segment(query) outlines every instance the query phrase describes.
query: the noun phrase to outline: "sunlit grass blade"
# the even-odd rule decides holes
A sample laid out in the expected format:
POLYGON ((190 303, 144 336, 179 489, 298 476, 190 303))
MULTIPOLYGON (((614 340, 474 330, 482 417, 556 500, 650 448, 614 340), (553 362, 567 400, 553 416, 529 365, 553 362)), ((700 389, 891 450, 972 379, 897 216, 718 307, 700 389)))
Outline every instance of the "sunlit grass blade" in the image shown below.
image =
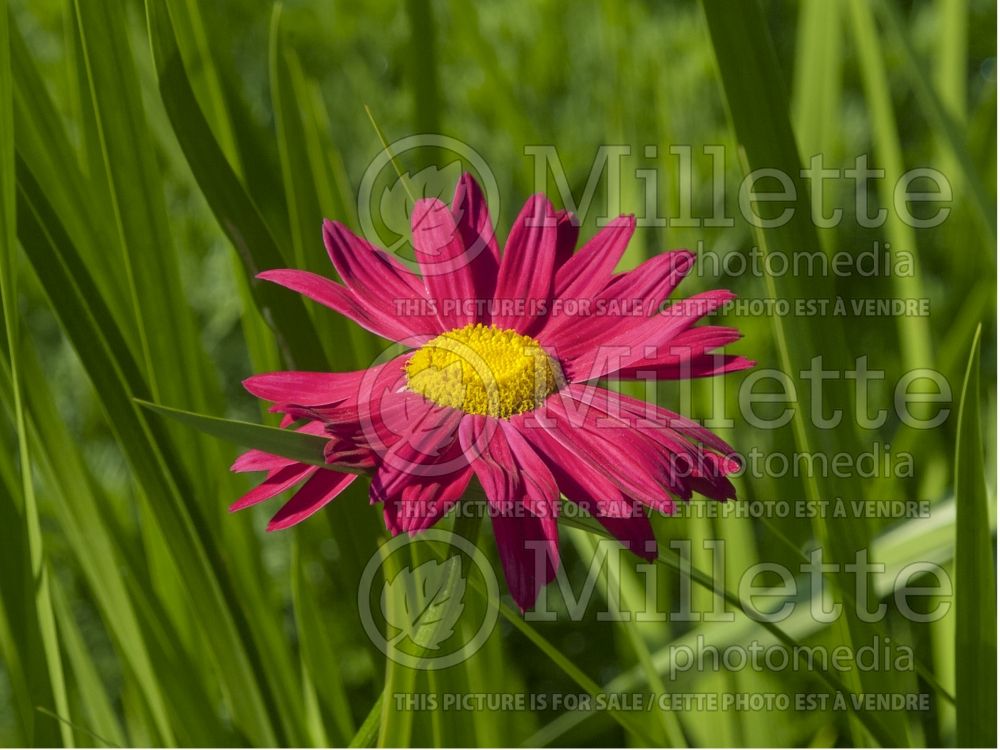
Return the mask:
MULTIPOLYGON (((177 254, 172 249, 171 230, 163 195, 161 175, 141 99, 141 91, 123 15, 108 1, 75 3, 92 104, 103 157, 102 167, 111 188, 109 195, 123 267, 131 287, 133 312, 143 349, 145 375, 153 394, 174 402, 182 398, 198 407, 207 404, 210 396, 217 397, 206 378, 204 354, 181 287, 177 254), (159 384, 157 376, 158 365, 175 363, 171 377, 159 384)), ((198 451, 192 452, 196 465, 201 459, 198 451)))
POLYGON ((958 746, 995 747, 997 739, 997 608, 995 571, 988 496, 985 480, 979 399, 981 328, 974 337, 961 394, 955 462, 955 487, 957 511, 955 571, 955 647, 957 730, 958 746))

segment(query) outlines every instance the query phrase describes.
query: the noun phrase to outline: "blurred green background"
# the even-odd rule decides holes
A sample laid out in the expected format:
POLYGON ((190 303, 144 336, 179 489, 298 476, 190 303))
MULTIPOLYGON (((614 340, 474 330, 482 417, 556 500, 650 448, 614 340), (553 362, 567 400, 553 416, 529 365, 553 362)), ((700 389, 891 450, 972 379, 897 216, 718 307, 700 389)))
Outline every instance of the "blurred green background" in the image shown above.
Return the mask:
MULTIPOLYGON (((720 433, 741 451, 856 455, 873 449, 913 457, 910 475, 827 477, 744 475, 737 482, 741 500, 921 499, 934 508, 929 518, 654 518, 660 543, 690 539, 694 568, 714 570, 709 538, 726 540, 730 589, 749 565, 770 560, 794 568, 819 544, 831 560, 849 560, 863 547, 888 568, 872 588, 891 605, 887 621, 871 626, 848 614, 831 627, 800 618, 783 626, 796 644, 863 645, 882 638, 913 649, 918 668, 837 675, 853 691, 930 694, 929 710, 912 713, 833 711, 652 711, 622 722, 608 712, 384 712, 374 740, 387 745, 819 745, 995 744, 995 590, 996 6, 981 0, 742 2, 460 2, 453 0, 348 3, 167 0, 8 0, 0 4, 0 124, 4 319, 0 399, 0 745, 335 745, 350 742, 386 684, 419 692, 587 693, 568 663, 608 691, 792 693, 830 689, 809 671, 689 671, 667 680, 671 644, 773 642, 773 634, 739 614, 735 622, 616 623, 600 620, 598 596, 582 622, 520 623, 504 619, 483 650, 463 666, 424 675, 390 667, 364 634, 357 615, 357 579, 385 531, 361 484, 291 532, 264 534, 269 507, 230 517, 226 506, 252 485, 227 469, 238 450, 143 412, 134 396, 194 411, 257 421, 270 419, 239 385, 251 373, 286 368, 347 370, 366 366, 382 346, 320 308, 250 281, 254 270, 291 265, 329 273, 319 229, 324 216, 357 226, 357 188, 381 146, 364 105, 390 141, 415 133, 443 133, 465 142, 486 160, 499 185, 501 236, 536 182, 527 146, 554 144, 579 199, 600 144, 628 144, 621 171, 659 170, 658 215, 681 216, 680 193, 690 188, 692 216, 737 216, 734 226, 641 227, 626 254, 626 268, 666 248, 689 247, 707 253, 862 252, 882 241, 917 258, 914 275, 843 278, 694 274, 680 292, 727 286, 746 298, 927 297, 929 317, 729 317, 747 336, 731 350, 787 372, 800 389, 797 420, 780 430, 758 430, 739 417, 740 374, 693 386, 690 414, 733 418, 720 433), (832 168, 850 168, 861 153, 888 176, 873 187, 872 206, 891 206, 893 183, 905 170, 929 165, 946 174, 955 193, 950 218, 934 229, 912 229, 891 212, 884 226, 866 229, 856 220, 853 187, 842 180, 828 190, 827 205, 845 211, 840 227, 816 230, 802 186, 793 222, 756 236, 738 214, 738 186, 747 168, 777 167, 791 172, 818 152, 832 168), (849 418, 833 430, 813 428, 802 370, 819 354, 825 369, 850 369, 861 355, 886 378, 872 387, 872 405, 892 410, 893 387, 905 371, 927 366, 943 373, 953 390, 951 417, 937 430, 911 430, 893 414, 878 430, 863 430, 849 418), (948 616, 929 625, 910 622, 892 607, 894 572, 916 560, 941 563, 956 584, 948 616), (723 206, 703 146, 727 147, 723 206), (694 149, 690 177, 678 168, 677 143, 694 149), (963 389, 978 325, 984 352, 963 389)), ((627 178, 615 192, 601 179, 581 237, 592 236, 599 212, 647 214, 641 182, 627 178)), ((594 538, 566 529, 562 541, 567 576, 578 585, 586 578, 594 538)), ((402 155, 400 168, 449 167, 430 150, 402 155)), ((854 404, 853 382, 829 384, 829 408, 854 404)), ((680 596, 677 572, 667 565, 660 580, 664 602, 680 596)), ((622 569, 624 606, 636 609, 637 573, 622 569)), ((713 592, 695 586, 694 609, 712 612, 713 592)), ((661 385, 660 403, 676 408, 682 390, 661 385)), ((487 526, 479 543, 496 559, 487 526)))

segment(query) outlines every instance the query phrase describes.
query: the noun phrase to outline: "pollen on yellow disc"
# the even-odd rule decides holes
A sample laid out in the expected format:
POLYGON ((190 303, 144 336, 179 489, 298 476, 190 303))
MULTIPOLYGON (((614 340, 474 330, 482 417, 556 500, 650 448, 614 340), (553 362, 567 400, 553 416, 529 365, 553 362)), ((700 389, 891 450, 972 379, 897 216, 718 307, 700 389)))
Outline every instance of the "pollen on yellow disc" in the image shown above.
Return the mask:
POLYGON ((535 339, 510 329, 502 329, 477 323, 449 331, 432 339, 414 353, 405 366, 408 388, 437 404, 461 410, 467 413, 504 418, 537 408, 545 398, 557 390, 557 366, 535 339))

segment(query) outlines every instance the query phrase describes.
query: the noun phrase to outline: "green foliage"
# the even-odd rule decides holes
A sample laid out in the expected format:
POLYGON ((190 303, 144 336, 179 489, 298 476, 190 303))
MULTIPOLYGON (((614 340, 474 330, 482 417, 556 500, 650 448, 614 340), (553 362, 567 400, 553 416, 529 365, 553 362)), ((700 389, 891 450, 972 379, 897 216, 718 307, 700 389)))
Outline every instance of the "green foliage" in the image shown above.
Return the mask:
MULTIPOLYGON (((350 4, 175 0, 2 0, 0 9, 0 746, 143 745, 710 745, 994 745, 996 693, 995 507, 996 97, 995 5, 986 0, 643 3, 466 3, 442 0, 350 4), (596 594, 633 617, 608 623, 592 604, 580 621, 532 622, 501 597, 499 626, 474 658, 430 674, 389 662, 368 638, 358 615, 358 581, 387 533, 361 479, 307 524, 265 535, 268 506, 233 517, 226 509, 252 482, 228 471, 239 445, 322 464, 323 439, 279 429, 239 383, 254 371, 357 369, 371 363, 385 343, 294 294, 254 278, 262 270, 296 266, 332 276, 319 233, 324 216, 359 230, 358 187, 381 146, 365 106, 390 140, 424 131, 459 138, 487 160, 498 182, 501 236, 536 183, 529 145, 556 145, 574 200, 584 195, 599 144, 627 144, 620 191, 599 180, 581 237, 593 235, 598 215, 649 211, 637 169, 658 169, 657 214, 735 219, 640 227, 625 258, 629 267, 670 246, 722 254, 860 253, 888 241, 893 261, 913 253, 914 274, 848 278, 704 272, 685 281, 682 294, 726 286, 748 299, 927 297, 927 317, 730 316, 747 336, 731 349, 787 373, 799 393, 795 420, 764 432, 738 418, 740 376, 656 392, 665 407, 687 400, 693 417, 734 423, 719 430, 737 449, 786 454, 856 454, 874 444, 912 455, 913 473, 865 478, 747 472, 737 480, 740 501, 915 498, 930 502, 929 518, 653 518, 662 549, 655 564, 664 601, 684 596, 680 573, 690 571, 696 611, 732 613, 733 621, 642 621, 646 581, 635 569, 604 570, 596 594), (887 568, 861 593, 846 576, 828 576, 839 599, 893 602, 895 575, 913 560, 934 560, 954 574, 954 603, 942 621, 921 624, 898 615, 873 625, 848 612, 831 624, 796 615, 777 625, 750 618, 745 595, 712 581, 721 563, 732 581, 758 562, 798 567, 814 547, 841 564, 864 547, 887 568), (766 710, 429 712, 396 705, 393 693, 928 693, 929 710, 912 714, 865 709, 766 710), (931 166, 951 177, 952 215, 938 227, 915 230, 890 210, 885 226, 864 226, 849 185, 830 186, 821 209, 844 208, 840 226, 816 227, 811 185, 797 174, 819 152, 840 169, 864 152, 887 176, 873 193, 874 207, 893 207, 893 181, 912 167, 931 166), (892 409, 892 386, 909 368, 934 367, 952 384, 952 416, 937 430, 919 430, 892 417, 875 429, 854 424, 856 391, 849 380, 827 384, 825 408, 846 413, 836 427, 815 430, 805 370, 819 353, 825 369, 849 369, 861 355, 886 373, 871 402, 892 409), (858 647, 874 640, 914 648, 913 670, 677 670, 677 648, 696 644, 858 647), (759 230, 740 217, 737 187, 747 171, 778 167, 796 177, 795 217, 783 226, 759 230), (705 540, 725 539, 730 557, 719 564, 705 540), (701 151, 721 143, 731 158, 717 165, 701 151), (670 144, 693 145, 689 173, 670 144), (689 539, 690 555, 667 547, 689 539)), ((428 650, 465 625, 449 605, 451 569, 431 544, 385 590, 386 617, 428 650), (418 623, 421 597, 431 599, 434 623, 418 623)), ((601 539, 594 525, 565 519, 563 570, 578 591, 601 539)), ((434 188, 452 173, 432 149, 398 155, 400 168, 434 188)), ((460 595, 464 606, 486 608, 491 595, 472 579, 460 595)), ((489 528, 467 530, 499 570, 489 528)), ((801 601, 823 599, 806 585, 801 601)))

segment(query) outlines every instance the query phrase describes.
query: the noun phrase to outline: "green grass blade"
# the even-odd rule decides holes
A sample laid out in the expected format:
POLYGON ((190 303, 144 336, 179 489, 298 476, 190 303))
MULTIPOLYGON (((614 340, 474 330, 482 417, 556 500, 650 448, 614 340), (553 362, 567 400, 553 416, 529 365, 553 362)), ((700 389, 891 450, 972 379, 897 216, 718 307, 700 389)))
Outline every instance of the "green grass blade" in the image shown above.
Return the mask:
MULTIPOLYGON (((17 281, 17 249, 15 152, 13 108, 13 94, 14 88, 10 53, 8 8, 5 0, 0 5, 0 293, 8 358, 12 374, 14 415, 21 480, 20 495, 21 524, 11 517, 2 521, 21 528, 26 536, 29 566, 24 572, 29 576, 25 582, 27 591, 31 592, 30 607, 25 614, 36 621, 41 641, 42 675, 32 669, 28 678, 37 682, 44 675, 54 702, 53 710, 66 717, 69 710, 55 620, 52 607, 49 576, 40 525, 38 505, 33 482, 32 458, 29 451, 19 361, 20 340, 17 281)), ((64 745, 73 746, 73 733, 67 725, 59 724, 60 735, 64 745)), ((45 734, 41 734, 30 741, 44 743, 45 734)), ((31 650, 26 650, 24 655, 31 661, 31 650)))
POLYGON ((365 748, 374 746, 378 736, 379 728, 382 717, 382 708, 384 701, 384 692, 380 694, 363 721, 357 732, 348 745, 349 748, 365 748))
POLYGON ((172 23, 164 0, 147 0, 147 14, 161 96, 175 134, 198 184, 223 230, 232 242, 244 266, 255 300, 275 328, 282 354, 290 368, 309 370, 329 370, 321 347, 315 345, 319 337, 301 299, 276 287, 252 278, 259 272, 289 265, 268 226, 219 147, 194 95, 174 34, 172 23))
MULTIPOLYGON (((55 580, 52 587, 55 611, 59 621, 62 644, 83 712, 77 732, 85 732, 105 745, 122 747, 126 744, 124 733, 113 706, 113 697, 102 680, 93 657, 84 641, 65 593, 55 580)), ((90 744, 85 738, 81 737, 83 744, 90 744)))
POLYGON ((961 396, 955 462, 955 487, 957 510, 955 572, 955 641, 957 736, 958 746, 995 748, 997 740, 997 609, 995 571, 988 496, 984 473, 979 390, 981 328, 973 340, 961 396))
MULTIPOLYGON (((328 440, 321 436, 302 433, 291 430, 228 419, 208 416, 155 404, 136 398, 137 403, 146 408, 195 428, 201 431, 240 446, 257 449, 317 466, 332 466, 324 461, 323 450, 328 440)), ((349 469, 337 466, 338 470, 348 471, 349 469)))
MULTIPOLYGON (((883 45, 879 37, 871 7, 865 0, 851 0, 847 5, 870 117, 875 151, 879 164, 885 171, 885 178, 878 181, 880 203, 887 207, 886 232, 895 253, 907 251, 914 253, 918 250, 916 231, 903 221, 898 211, 894 209, 894 188, 905 172, 905 168, 887 72, 883 57, 883 45)), ((898 316, 897 321, 904 365, 908 369, 931 366, 933 362, 933 350, 927 318, 918 316, 898 316)), ((919 265, 913 275, 893 275, 896 297, 918 299, 925 298, 919 265)))

